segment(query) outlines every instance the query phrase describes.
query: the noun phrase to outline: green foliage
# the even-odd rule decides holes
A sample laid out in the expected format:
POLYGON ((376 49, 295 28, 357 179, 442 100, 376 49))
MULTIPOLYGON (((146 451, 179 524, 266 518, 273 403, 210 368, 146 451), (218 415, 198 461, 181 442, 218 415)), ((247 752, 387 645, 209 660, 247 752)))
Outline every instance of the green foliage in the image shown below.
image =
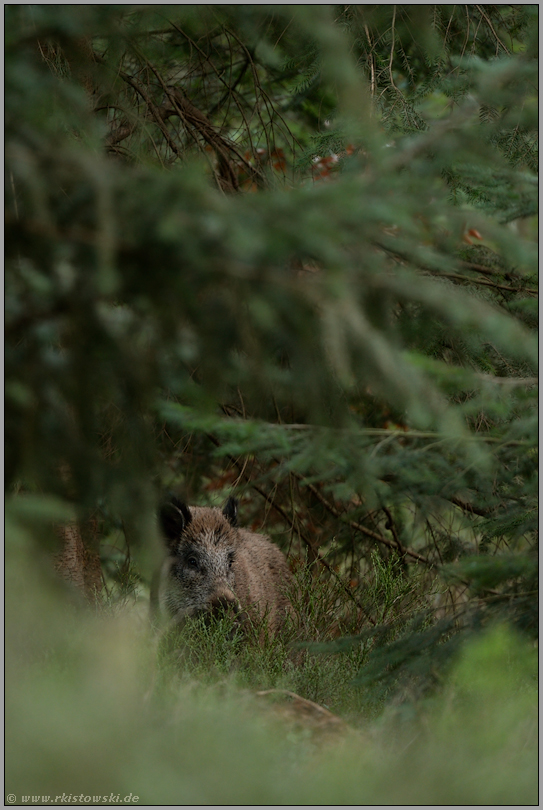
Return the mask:
MULTIPOLYGON (((160 739, 158 714, 136 712, 143 682, 134 675, 113 714, 112 748, 100 753, 98 742, 111 707, 105 694, 93 730, 75 734, 113 783, 130 786, 107 759, 113 749, 149 738, 139 756, 142 783, 154 769, 165 781, 150 800, 176 798, 176 742, 184 722, 196 729, 209 694, 190 711, 182 708, 193 675, 213 693, 217 679, 230 681, 233 689, 288 689, 353 718, 374 716, 393 701, 457 700, 445 678, 459 656, 482 655, 482 665, 537 636, 537 293, 537 10, 535 5, 198 6, 7 5, 5 25, 6 217, 5 236, 5 367, 7 551, 18 567, 11 594, 29 593, 22 570, 52 578, 49 556, 60 542, 53 526, 92 515, 100 527, 104 622, 92 637, 113 639, 117 610, 147 596, 158 545, 155 512, 164 488, 180 490, 191 503, 219 505, 230 493, 240 498, 241 523, 268 534, 287 552, 296 574, 295 619, 284 639, 244 646, 223 627, 186 627, 183 641, 160 654, 166 705, 175 718, 160 739), (491 635, 491 628, 502 621, 522 635, 491 635)), ((58 583, 48 592, 27 646, 13 642, 15 685, 25 656, 52 664, 43 691, 61 711, 55 753, 40 748, 52 711, 37 697, 38 669, 13 694, 14 770, 23 789, 21 757, 36 764, 34 785, 53 785, 70 738, 68 714, 76 709, 78 676, 93 653, 54 620, 63 588, 58 583), (36 732, 27 750, 23 734, 34 712, 36 732)), ((512 784, 486 776, 507 760, 513 739, 496 720, 499 742, 475 772, 471 747, 459 724, 449 771, 444 740, 432 750, 440 708, 426 731, 397 767, 407 786, 401 800, 531 800, 532 737, 512 784), (474 774, 471 793, 456 776, 465 766, 474 774)), ((345 775, 349 756, 298 791, 289 767, 283 786, 240 779, 230 798, 241 801, 398 799, 379 766, 361 794, 345 775)), ((239 733, 249 770, 258 768, 267 732, 242 722, 239 733)), ((236 699, 218 721, 217 773, 238 773, 222 755, 236 699)), ((102 693, 85 677, 82 701, 87 725, 102 693)), ((270 772, 287 762, 292 750, 280 740, 270 756, 270 772)), ((511 697, 512 723, 523 727, 524 704, 511 697)), ((186 778, 183 798, 203 797, 196 780, 186 778)), ((130 671, 139 655, 126 644, 119 653, 130 671)), ((101 652, 88 671, 108 671, 108 657, 101 652)), ((219 798, 219 778, 203 798, 219 798)), ((28 625, 31 607, 18 606, 28 625)), ((121 687, 107 676, 114 696, 121 687)))
MULTIPOLYGON (((537 651, 523 638, 500 626, 469 644, 444 679, 442 693, 430 701, 419 702, 415 715, 392 705, 378 721, 354 711, 352 686, 349 710, 342 706, 353 727, 327 737, 286 719, 268 695, 249 691, 255 682, 262 693, 270 683, 272 655, 263 653, 260 664, 253 658, 253 681, 240 671, 249 661, 224 658, 220 681, 196 665, 194 678, 186 668, 169 669, 164 659, 156 656, 153 639, 132 611, 120 610, 112 616, 77 611, 44 585, 42 574, 10 559, 8 573, 13 582, 26 584, 25 600, 9 594, 6 606, 8 633, 6 666, 6 793, 40 798, 25 803, 46 803, 41 796, 135 794, 138 804, 403 804, 530 804, 537 801, 537 651)), ((346 656, 335 656, 336 668, 323 666, 316 657, 280 676, 277 667, 275 683, 291 689, 301 670, 317 692, 334 675, 337 699, 347 673, 346 656)))

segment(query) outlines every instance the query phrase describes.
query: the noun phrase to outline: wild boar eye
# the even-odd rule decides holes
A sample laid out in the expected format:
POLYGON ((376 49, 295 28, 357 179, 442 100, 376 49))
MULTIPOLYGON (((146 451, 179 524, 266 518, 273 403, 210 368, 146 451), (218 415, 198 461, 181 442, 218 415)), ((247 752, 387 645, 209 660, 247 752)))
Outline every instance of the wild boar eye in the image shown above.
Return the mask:
POLYGON ((198 569, 198 560, 196 557, 192 556, 187 559, 187 563, 188 567, 196 569, 197 567, 198 569))

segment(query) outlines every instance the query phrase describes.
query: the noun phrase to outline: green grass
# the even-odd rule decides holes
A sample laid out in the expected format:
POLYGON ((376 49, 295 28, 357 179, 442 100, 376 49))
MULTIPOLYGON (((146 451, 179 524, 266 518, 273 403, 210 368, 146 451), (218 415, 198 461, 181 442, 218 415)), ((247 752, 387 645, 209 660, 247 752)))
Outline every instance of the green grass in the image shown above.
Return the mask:
MULTIPOLYGON (((291 623, 284 637, 259 646, 257 627, 253 637, 232 636, 227 618, 211 625, 191 621, 179 632, 153 632, 139 606, 126 599, 122 605, 94 611, 69 606, 61 588, 38 577, 39 568, 23 570, 22 559, 8 564, 6 671, 6 793, 53 798, 66 794, 91 796, 138 795, 140 804, 533 804, 537 802, 537 652, 531 644, 498 625, 467 644, 436 687, 423 698, 405 701, 406 693, 382 685, 355 687, 352 680, 371 654, 371 641, 352 646, 348 653, 319 655, 295 646, 313 628, 311 638, 325 642, 352 623, 354 614, 337 588, 324 579, 298 581, 298 595, 308 610, 291 623), (346 723, 332 729, 317 727, 281 692, 257 695, 265 690, 288 690, 341 716, 346 723)), ((387 581, 393 603, 402 588, 387 581)), ((399 598, 389 612, 401 611, 399 598)))

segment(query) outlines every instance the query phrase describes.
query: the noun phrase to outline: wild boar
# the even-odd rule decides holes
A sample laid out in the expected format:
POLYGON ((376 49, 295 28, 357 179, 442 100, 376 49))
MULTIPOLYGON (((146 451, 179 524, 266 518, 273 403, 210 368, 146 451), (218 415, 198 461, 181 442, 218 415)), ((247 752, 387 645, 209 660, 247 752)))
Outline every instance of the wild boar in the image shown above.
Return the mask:
POLYGON ((259 624, 263 619, 272 635, 281 628, 291 607, 285 591, 293 580, 283 553, 264 536, 237 527, 237 501, 230 497, 223 509, 204 507, 188 506, 173 495, 160 509, 160 525, 168 553, 160 573, 158 589, 158 602, 161 608, 176 624, 188 617, 200 615, 219 615, 226 611, 235 615, 236 623, 242 626, 249 618, 259 624))

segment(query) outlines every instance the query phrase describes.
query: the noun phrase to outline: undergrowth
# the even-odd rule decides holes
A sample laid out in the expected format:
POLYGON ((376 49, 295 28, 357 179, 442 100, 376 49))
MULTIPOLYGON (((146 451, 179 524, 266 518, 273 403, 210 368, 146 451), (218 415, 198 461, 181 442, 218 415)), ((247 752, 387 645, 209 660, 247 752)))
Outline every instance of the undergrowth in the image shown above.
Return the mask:
MULTIPOLYGON (((316 703, 357 725, 381 712, 386 699, 398 684, 375 684, 374 688, 357 686, 356 681, 379 645, 392 643, 411 627, 414 614, 435 615, 431 607, 432 588, 428 589, 428 578, 422 578, 415 587, 397 560, 374 554, 373 569, 356 597, 326 571, 303 567, 296 572, 289 596, 293 608, 281 633, 274 636, 267 634, 265 622, 257 625, 246 624, 241 631, 230 616, 211 619, 191 618, 182 625, 157 630, 157 685, 159 689, 176 688, 171 684, 195 681, 208 686, 220 685, 235 690, 287 690, 316 703), (327 645, 346 637, 350 643, 328 651, 327 645), (375 633, 367 618, 374 614, 380 622, 375 633)), ((429 617, 425 623, 433 624, 429 617)))
MULTIPOLYGON (((389 616, 398 620, 387 629, 389 644, 382 643, 383 625, 365 627, 358 635, 339 638, 338 633, 355 628, 356 607, 333 579, 303 571, 297 575, 299 602, 308 606, 319 589, 333 609, 332 622, 318 609, 286 627, 285 634, 258 644, 260 627, 236 635, 227 617, 212 624, 193 620, 177 632, 152 629, 147 614, 148 600, 109 590, 109 605, 94 611, 68 603, 65 592, 39 569, 27 567, 25 553, 8 559, 6 606, 6 791, 30 804, 49 804, 61 795, 90 796, 83 803, 107 804, 109 795, 135 795, 140 804, 247 804, 529 804, 537 801, 537 652, 530 641, 498 624, 470 639, 442 667, 440 680, 422 694, 408 691, 405 679, 360 682, 360 675, 377 666, 381 654, 414 638, 408 620, 402 613, 403 573, 395 564, 376 571, 367 589, 389 594, 389 616)), ((446 646, 446 636, 439 637, 440 620, 427 618, 418 638, 435 631, 435 643, 446 646)), ((419 608, 428 607, 430 591, 421 588, 417 595, 419 608)), ((391 666, 390 656, 380 659, 381 674, 391 666)))

